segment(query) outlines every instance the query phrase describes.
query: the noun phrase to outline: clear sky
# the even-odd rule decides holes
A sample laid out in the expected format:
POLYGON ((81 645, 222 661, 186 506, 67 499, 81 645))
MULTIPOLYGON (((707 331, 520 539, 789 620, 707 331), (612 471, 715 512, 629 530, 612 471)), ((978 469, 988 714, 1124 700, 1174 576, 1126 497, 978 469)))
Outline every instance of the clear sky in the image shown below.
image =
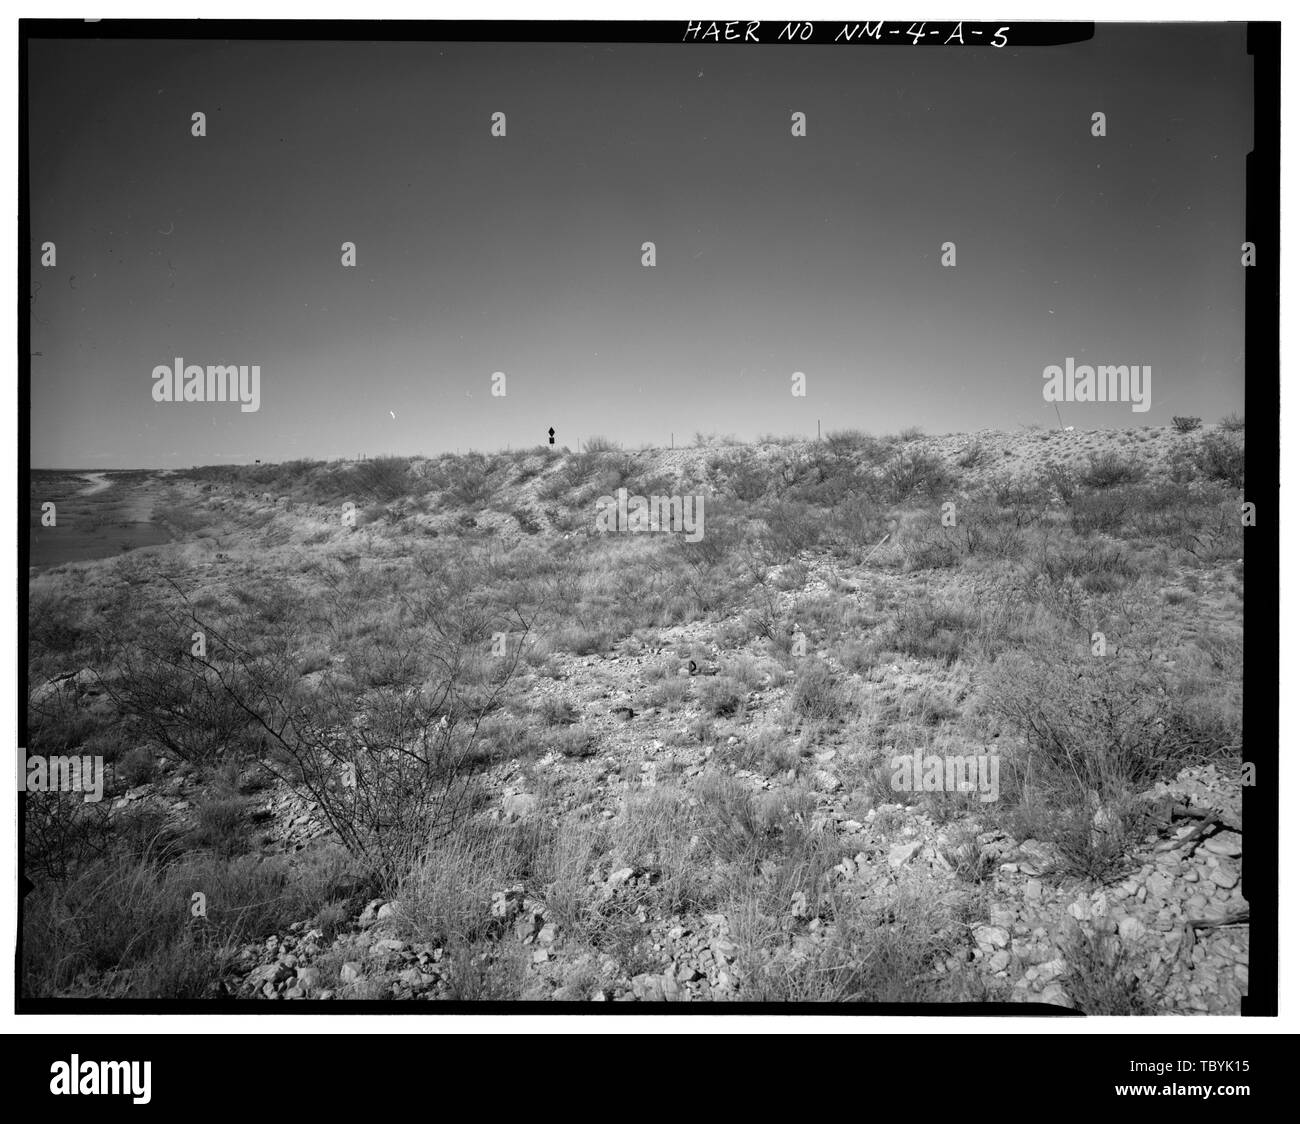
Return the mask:
POLYGON ((1151 365, 1153 408, 1142 415, 1125 404, 1063 404, 1064 423, 1086 428, 1167 423, 1174 413, 1215 419, 1243 405, 1245 155, 1251 147, 1251 66, 1241 25, 1100 25, 1092 42, 1062 47, 981 49, 769 44, 627 45, 34 41, 31 46, 32 464, 37 467, 159 467, 515 447, 603 435, 634 446, 709 432, 754 435, 855 427, 881 433, 917 424, 936 434, 1056 420, 1042 393, 1044 366, 1066 362, 1151 365), (184 363, 260 365, 260 407, 153 401, 154 367, 184 363), (807 137, 791 136, 792 112, 807 114, 807 137), (956 243, 956 268, 942 268, 940 245, 956 243), (807 397, 790 395, 793 371, 807 376, 807 397), (490 136, 492 113, 506 113, 506 137, 490 136), (56 267, 40 266, 44 241, 57 244, 56 267), (344 241, 356 243, 356 268, 340 265, 344 241), (207 114, 207 136, 191 136, 193 112, 207 114), (1106 113, 1107 137, 1090 135, 1095 111, 1106 113), (644 241, 656 243, 656 266, 641 265, 644 241), (495 371, 506 373, 506 397, 491 395, 495 371))

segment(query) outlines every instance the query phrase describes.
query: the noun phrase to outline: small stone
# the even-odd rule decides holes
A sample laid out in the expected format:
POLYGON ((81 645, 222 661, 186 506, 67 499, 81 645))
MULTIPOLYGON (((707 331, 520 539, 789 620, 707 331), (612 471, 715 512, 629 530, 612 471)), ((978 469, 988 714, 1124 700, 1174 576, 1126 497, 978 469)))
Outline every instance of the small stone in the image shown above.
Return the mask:
POLYGON ((343 964, 340 970, 339 977, 342 983, 352 983, 357 981, 362 978, 364 971, 363 965, 355 961, 351 961, 343 964))
POLYGON ((664 1002, 664 996, 662 984, 662 977, 648 974, 642 974, 635 977, 631 980, 632 995, 637 999, 644 1002, 664 1002))
POLYGON ((1210 877, 1215 884, 1225 889, 1230 889, 1235 886, 1239 880, 1239 874, 1235 869, 1221 865, 1213 870, 1210 877))
POLYGON ((988 966, 990 970, 996 973, 1006 970, 1010 962, 1011 955, 1005 948, 994 953, 988 960, 988 966))
POLYGON ((1035 879, 1031 879, 1024 885, 1024 896, 1029 899, 1033 900, 1037 900, 1041 899, 1043 886, 1041 882, 1035 879))
POLYGON ((1005 928, 989 925, 977 927, 973 932, 974 938, 978 944, 986 948, 999 949, 1005 948, 1010 938, 1009 934, 1005 928))
POLYGON ((814 777, 817 788, 822 792, 827 793, 832 793, 838 790, 841 786, 840 780, 831 773, 825 770, 817 770, 814 777))
POLYGON ((1172 889, 1173 885, 1173 878, 1168 874, 1160 870, 1147 877, 1146 886, 1149 893, 1159 898, 1167 897, 1172 889))
POLYGON ((1057 983, 1051 983, 1044 990, 1041 996, 1042 1002, 1064 1007, 1072 1006, 1062 986, 1057 983))
POLYGON ((1052 980, 1064 973, 1066 967, 1065 961, 1059 956, 1038 965, 1037 975, 1039 980, 1052 980))
POLYGON ((922 841, 916 841, 909 843, 902 843, 891 846, 888 855, 888 862, 891 868, 897 869, 902 867, 913 859, 921 849, 923 845, 922 841))
POLYGON ((1145 933, 1145 926, 1137 917, 1126 916, 1118 921, 1118 932, 1121 939, 1131 943, 1139 941, 1145 933))
POLYGON ((413 991, 423 991, 434 985, 435 978, 422 972, 418 968, 412 967, 402 972, 398 978, 401 983, 413 991))
POLYGON ((1214 835, 1202 843, 1203 849, 1214 855, 1232 858, 1240 857, 1242 851, 1240 837, 1234 833, 1225 831, 1214 835))
POLYGON ((524 793, 508 795, 502 800, 502 809, 508 821, 526 818, 537 810, 539 801, 536 795, 524 793))
POLYGON ((735 960, 739 952, 739 945, 727 938, 720 937, 711 942, 711 949, 720 967, 735 960))

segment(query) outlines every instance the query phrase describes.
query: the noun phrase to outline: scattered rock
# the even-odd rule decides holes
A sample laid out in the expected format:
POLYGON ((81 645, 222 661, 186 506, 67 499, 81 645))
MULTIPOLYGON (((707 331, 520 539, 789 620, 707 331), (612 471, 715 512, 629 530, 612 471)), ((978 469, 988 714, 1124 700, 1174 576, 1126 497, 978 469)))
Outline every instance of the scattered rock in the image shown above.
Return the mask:
POLYGON ((913 842, 896 844, 890 847, 888 855, 888 862, 891 868, 898 869, 912 860, 922 848, 923 842, 919 840, 913 842))

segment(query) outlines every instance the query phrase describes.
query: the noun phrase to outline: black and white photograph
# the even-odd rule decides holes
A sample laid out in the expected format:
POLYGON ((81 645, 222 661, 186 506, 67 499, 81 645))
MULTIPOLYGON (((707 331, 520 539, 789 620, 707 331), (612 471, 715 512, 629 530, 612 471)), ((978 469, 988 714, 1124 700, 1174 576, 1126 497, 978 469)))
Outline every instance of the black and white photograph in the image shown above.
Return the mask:
MULTIPOLYGON (((1231 1022, 1278 1011, 1278 25, 1241 22, 820 21, 365 22, 356 21, 23 20, 19 36, 17 1013, 132 1013, 348 1015, 717 1013, 998 1014, 1012 1030, 1084 1017, 1231 1022)), ((79 1083, 76 1057, 50 1085, 79 1083)))

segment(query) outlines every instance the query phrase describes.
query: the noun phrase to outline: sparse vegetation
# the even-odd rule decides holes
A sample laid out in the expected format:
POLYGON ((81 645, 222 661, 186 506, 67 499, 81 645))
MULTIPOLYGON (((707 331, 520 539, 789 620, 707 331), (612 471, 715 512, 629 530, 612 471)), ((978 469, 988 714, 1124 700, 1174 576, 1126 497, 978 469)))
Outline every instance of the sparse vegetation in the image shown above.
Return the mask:
POLYGON ((176 546, 37 573, 30 584, 29 754, 100 754, 110 766, 102 803, 46 791, 27 793, 23 994, 135 998, 282 995, 298 985, 346 998, 522 999, 703 998, 771 1001, 964 1002, 1048 995, 1095 1014, 1169 1010, 1175 971, 1130 922, 1122 937, 1086 926, 1042 952, 1030 991, 1020 944, 1052 941, 1069 904, 1137 878, 1162 827, 1153 793, 1195 769, 1235 775, 1241 760, 1241 426, 1228 418, 1207 433, 1180 417, 1170 429, 1108 434, 871 435, 851 429, 749 445, 699 433, 694 449, 627 451, 599 436, 581 448, 204 469, 150 481, 178 509, 176 546), (703 536, 595 533, 595 500, 623 486, 633 495, 703 495, 703 536), (897 788, 895 755, 993 755, 1000 761, 999 794, 897 788), (1034 878, 1033 923, 1013 934, 1005 895, 1034 878), (207 895, 207 921, 188 923, 194 889, 207 895), (285 972, 267 944, 298 949, 285 972))

